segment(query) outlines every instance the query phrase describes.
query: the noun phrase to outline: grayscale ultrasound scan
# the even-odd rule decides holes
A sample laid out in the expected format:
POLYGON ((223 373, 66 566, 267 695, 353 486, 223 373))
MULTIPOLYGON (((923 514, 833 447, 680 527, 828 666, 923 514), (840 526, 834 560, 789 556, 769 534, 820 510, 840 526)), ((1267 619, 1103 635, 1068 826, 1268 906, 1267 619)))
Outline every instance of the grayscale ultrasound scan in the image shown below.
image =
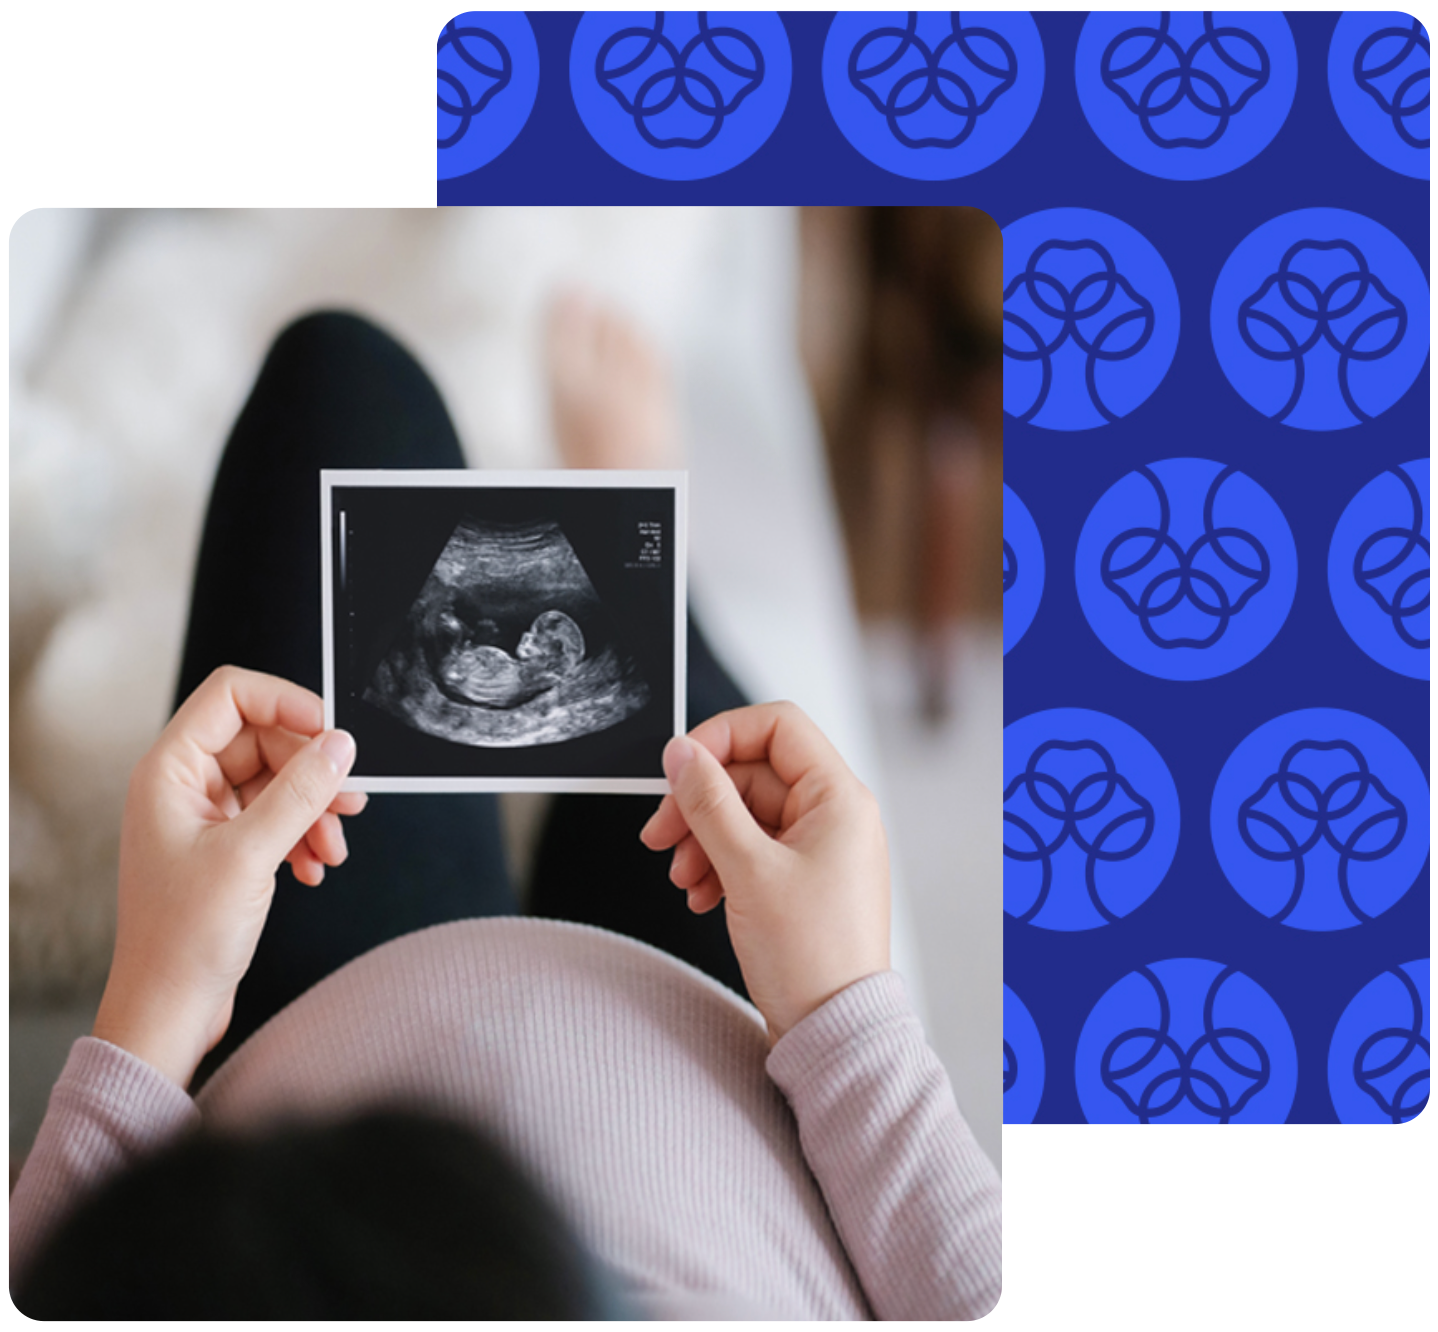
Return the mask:
POLYGON ((427 734, 467 745, 510 747, 550 744, 605 730, 639 711, 651 693, 633 657, 604 632, 604 611, 592 583, 559 526, 554 521, 502 526, 467 516, 458 524, 410 610, 405 633, 379 664, 363 697, 427 734))
POLYGON ((359 753, 351 785, 370 791, 559 790, 663 791, 661 756, 666 739, 684 728, 684 475, 672 473, 324 473, 326 702, 334 722, 355 734, 359 753))

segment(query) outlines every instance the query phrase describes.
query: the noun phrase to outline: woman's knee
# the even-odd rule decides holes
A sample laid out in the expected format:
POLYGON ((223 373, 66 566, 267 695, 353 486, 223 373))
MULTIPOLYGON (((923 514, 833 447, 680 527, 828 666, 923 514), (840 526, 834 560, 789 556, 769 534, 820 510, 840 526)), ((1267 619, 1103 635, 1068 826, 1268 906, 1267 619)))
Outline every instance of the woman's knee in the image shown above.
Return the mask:
MULTIPOLYGON (((390 454, 419 450, 426 466, 462 465, 452 426, 437 390, 419 361, 390 333, 363 316, 346 310, 326 309, 304 314, 285 327, 272 344, 257 382, 254 399, 282 406, 288 422, 302 422, 307 433, 319 430, 344 437, 350 466, 405 466, 390 454)), ((325 465, 340 466, 337 455, 325 465)))
POLYGON ((345 362, 393 360, 396 356, 412 361, 412 357, 388 332, 358 313, 341 309, 320 309, 302 315, 292 321, 273 339, 266 363, 294 363, 309 366, 337 360, 345 362))

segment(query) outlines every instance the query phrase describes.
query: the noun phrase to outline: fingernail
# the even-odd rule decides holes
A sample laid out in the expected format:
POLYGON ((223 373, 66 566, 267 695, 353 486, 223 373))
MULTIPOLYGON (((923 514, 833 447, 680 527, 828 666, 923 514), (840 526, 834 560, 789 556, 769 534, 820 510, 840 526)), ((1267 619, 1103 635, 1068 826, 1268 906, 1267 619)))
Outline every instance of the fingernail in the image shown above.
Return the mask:
POLYGON ((335 730, 326 735, 320 746, 321 751, 332 764, 336 772, 345 772, 352 761, 355 751, 355 743, 352 736, 344 730, 335 730))
POLYGON ((672 738, 666 746, 663 755, 663 766, 665 774, 671 785, 677 783, 684 768, 693 759, 693 746, 686 736, 672 738))

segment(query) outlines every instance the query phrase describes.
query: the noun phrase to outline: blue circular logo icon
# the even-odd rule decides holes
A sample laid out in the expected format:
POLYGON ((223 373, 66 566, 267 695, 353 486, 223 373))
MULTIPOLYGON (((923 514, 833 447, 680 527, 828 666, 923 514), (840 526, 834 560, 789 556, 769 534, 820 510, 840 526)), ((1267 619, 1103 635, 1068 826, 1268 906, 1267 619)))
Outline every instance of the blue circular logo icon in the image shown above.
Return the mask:
POLYGON ((1045 1068, 1042 1042, 1036 1025, 1026 1007, 1010 987, 1005 984, 1003 992, 1003 1123, 1032 1123, 1042 1097, 1045 1078, 1045 1068))
POLYGON ((1255 981, 1233 967, 1202 959, 1180 958, 1145 965, 1123 977, 1096 1003, 1080 1034, 1076 1057, 1076 1088, 1084 1115, 1089 1123, 1281 1123, 1287 1119, 1297 1084, 1297 1050, 1288 1024, 1277 1004, 1255 981))
POLYGON ((1003 485, 1003 608, 1004 654, 1008 653, 1025 634, 1036 613, 1042 596, 1045 574, 1044 554, 1039 532, 1027 508, 1009 486, 1003 485))
POLYGON ((666 180, 695 180, 721 174, 749 158, 768 140, 786 109, 792 80, 792 59, 787 35, 778 13, 754 11, 651 11, 640 13, 589 11, 579 20, 571 48, 569 77, 577 111, 592 137, 612 158, 644 175, 666 180))
POLYGON ((438 40, 438 147, 437 180, 449 179, 472 172, 492 161, 514 141, 530 116, 539 86, 539 54, 532 28, 524 13, 475 11, 460 14, 445 25, 438 40))
POLYGON ((1328 58, 1328 83, 1334 107, 1347 132, 1362 150, 1384 166, 1408 176, 1426 180, 1429 176, 1429 93, 1430 59, 1428 35, 1419 20, 1406 13, 1351 12, 1341 15, 1335 27, 1328 58))
POLYGON ((1336 1027, 1330 1047, 1328 1067, 1329 1088, 1335 1112, 1343 1123, 1404 1123, 1418 1116, 1428 1103, 1430 1081, 1429 960, 1423 959, 1390 968, 1361 989, 1345 1010, 1336 1027))
POLYGON ((1167 266, 1152 245, 1133 228, 1111 216, 1086 209, 1059 208, 1028 215, 1004 228, 1004 409, 1019 420, 1052 429, 1081 430, 1116 421, 1142 404, 1160 384, 1173 358, 1179 334, 1179 298, 1167 266))
POLYGON ((1297 53, 1290 29, 1282 13, 1144 12, 1091 13, 1081 31, 1076 54, 1076 82, 1080 103, 1091 127, 1106 146, 1123 161, 1148 174, 1174 180, 1208 179, 1236 169, 1260 154, 1282 127, 1291 107, 1297 82, 1297 53))
POLYGON ((1157 889, 1171 865, 1179 835, 1179 797, 1167 767, 1153 746, 1133 728, 1104 713, 1082 709, 1055 709, 1026 716, 1004 729, 1004 909, 1008 914, 1047 929, 1075 932, 1112 923, 1134 911, 1157 889))
POLYGON ((1288 615, 1296 588, 1297 554, 1288 523, 1268 493, 1235 467, 1200 459, 1180 458, 1141 467, 1121 479, 1094 505, 1077 543, 1076 576, 1080 604, 1094 632, 1117 657, 1145 673, 1171 680, 1207 679, 1227 673, 1253 659, 1272 641, 1288 615))
POLYGON ((1222 768, 1211 803, 1211 833, 1219 864, 1234 890, 1264 916, 1302 930, 1327 931, 1348 928, 1375 918, 1398 902, 1415 883, 1428 856, 1429 794, 1423 771, 1409 750, 1387 729, 1365 717, 1345 710, 1321 708, 1290 712, 1260 726, 1239 744, 1222 768))
POLYGON ((1424 458, 1387 470, 1364 487, 1345 510, 1335 530, 1329 552, 1328 577, 1334 607, 1349 636, 1371 658, 1396 672, 1418 679, 1429 679, 1429 583, 1430 579, 1429 516, 1429 460, 1424 458))
POLYGON ((873 163, 900 176, 931 181, 950 180, 976 172, 1003 157, 1022 138, 1036 113, 1044 82, 1044 56, 1036 24, 1026 12, 839 12, 831 23, 823 53, 823 85, 831 115, 850 144, 873 163))
POLYGON ((1271 419, 1303 429, 1332 431, 1373 419, 1397 402, 1414 382, 1428 357, 1428 285, 1418 261, 1390 231, 1365 217, 1342 209, 1312 208, 1285 214, 1261 225, 1239 244, 1223 267, 1212 296, 1211 327, 1216 355, 1230 383, 1249 404, 1271 419))

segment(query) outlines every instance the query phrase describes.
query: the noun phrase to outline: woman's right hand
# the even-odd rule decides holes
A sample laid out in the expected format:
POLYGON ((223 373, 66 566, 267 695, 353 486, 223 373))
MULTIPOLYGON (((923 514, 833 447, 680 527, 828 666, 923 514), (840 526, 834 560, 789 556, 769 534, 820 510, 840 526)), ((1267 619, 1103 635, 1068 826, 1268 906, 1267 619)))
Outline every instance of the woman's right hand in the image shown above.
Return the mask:
POLYGON ((751 706, 719 714, 665 747, 664 764, 671 790, 639 835, 652 850, 674 849, 670 878, 688 893, 690 909, 704 913, 724 901, 729 932, 750 996, 766 1020, 772 1043, 848 984, 889 968, 889 869, 886 839, 875 800, 811 720, 792 703, 751 706))

